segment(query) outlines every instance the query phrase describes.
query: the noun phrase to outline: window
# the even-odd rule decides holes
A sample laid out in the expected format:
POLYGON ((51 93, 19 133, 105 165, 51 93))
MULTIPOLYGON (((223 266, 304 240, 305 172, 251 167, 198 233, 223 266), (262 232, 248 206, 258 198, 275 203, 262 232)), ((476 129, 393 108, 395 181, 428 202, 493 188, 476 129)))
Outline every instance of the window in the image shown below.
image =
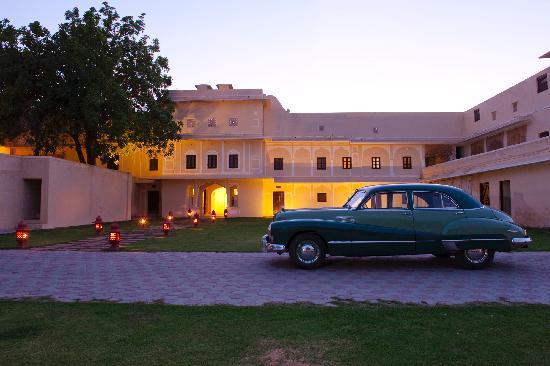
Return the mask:
POLYGON ((208 155, 207 158, 207 168, 210 169, 216 169, 217 167, 217 155, 208 155))
POLYGON ((229 157, 229 168, 234 169, 238 168, 238 154, 230 154, 229 157))
POLYGON ((492 120, 493 121, 495 121, 497 117, 497 113, 498 112, 495 111, 491 112, 492 120))
POLYGON ((412 169, 412 157, 408 156, 403 156, 403 169, 412 169))
POLYGON ((352 169, 352 158, 350 157, 343 157, 342 160, 342 169, 352 169))
POLYGON ((520 126, 507 132, 507 144, 508 146, 522 143, 526 141, 526 126, 520 126))
POLYGON ((186 155, 186 169, 196 169, 196 155, 186 155))
POLYGON ((487 152, 499 149, 505 146, 503 142, 504 138, 504 134, 497 134, 499 135, 492 136, 486 139, 486 146, 487 152))
POLYGON ((413 192, 413 201, 415 209, 424 209, 428 208, 431 209, 435 208, 440 209, 457 209, 459 208, 455 201, 448 196, 439 192, 413 192))
POLYGON ((158 171, 158 159, 156 158, 151 158, 149 161, 149 171, 158 171))
POLYGON ((326 157, 317 157, 317 170, 326 170, 326 157))
POLYGON ((455 157, 456 159, 460 159, 464 157, 464 147, 462 146, 456 146, 455 151, 455 157))
POLYGON ((511 199, 510 180, 499 181, 500 190, 499 194, 500 198, 500 210, 508 214, 509 215, 511 215, 511 199))
POLYGON ((283 158, 274 158, 274 170, 283 170, 283 158))
POLYGON ((485 147, 484 140, 480 140, 471 144, 471 155, 475 155, 480 154, 485 152, 485 147))
POLYGON ((319 131, 321 131, 321 132, 325 130, 325 126, 324 125, 320 125, 319 127, 319 131))
POLYGON ((480 183, 480 200, 482 204, 486 206, 490 206, 490 199, 489 182, 483 182, 485 183, 480 183))
POLYGON ((230 127, 234 127, 238 126, 239 122, 238 118, 229 118, 229 120, 228 124, 230 127))
POLYGON ((363 204, 363 208, 368 209, 407 209, 408 205, 407 192, 380 192, 373 195, 363 204))
POLYGON ((474 112, 474 121, 476 122, 480 120, 480 111, 479 109, 475 109, 474 112))
POLYGON ((208 127, 216 127, 216 119, 214 118, 209 118, 208 121, 208 127))
POLYGON ((186 123, 187 124, 187 128, 192 128, 196 127, 196 121, 193 119, 188 119, 186 123))
POLYGON ((238 207, 238 190, 237 186, 234 186, 230 187, 230 207, 238 207))
POLYGON ((539 138, 544 138, 550 136, 550 132, 548 131, 544 131, 540 133, 539 134, 539 138))
POLYGON ((518 102, 516 101, 512 103, 512 108, 513 112, 517 112, 518 110, 518 102))
POLYGON ((381 158, 379 157, 372 157, 371 162, 371 168, 374 169, 381 169, 381 158))
POLYGON ((548 87, 547 74, 540 75, 542 76, 537 77, 537 93, 540 93, 548 89, 548 87))
POLYGON ((327 193, 317 193, 317 202, 327 202, 327 193))

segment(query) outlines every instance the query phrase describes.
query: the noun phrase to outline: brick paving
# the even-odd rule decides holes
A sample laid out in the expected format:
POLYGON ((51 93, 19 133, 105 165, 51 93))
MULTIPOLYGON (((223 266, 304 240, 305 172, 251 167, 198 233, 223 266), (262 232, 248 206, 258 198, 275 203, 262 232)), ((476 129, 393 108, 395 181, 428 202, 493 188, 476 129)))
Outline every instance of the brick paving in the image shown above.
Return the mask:
POLYGON ((150 302, 161 301, 172 304, 199 305, 215 304, 252 305, 305 302, 319 304, 330 304, 338 299, 361 301, 392 301, 421 304, 461 304, 475 302, 512 302, 550 304, 550 252, 497 253, 495 265, 488 270, 470 271, 459 268, 450 260, 443 260, 427 256, 374 257, 353 259, 336 257, 329 258, 325 267, 314 271, 306 271, 295 268, 286 255, 281 256, 259 253, 126 253, 51 251, 0 250, 0 299, 47 297, 62 301, 87 301, 150 302))

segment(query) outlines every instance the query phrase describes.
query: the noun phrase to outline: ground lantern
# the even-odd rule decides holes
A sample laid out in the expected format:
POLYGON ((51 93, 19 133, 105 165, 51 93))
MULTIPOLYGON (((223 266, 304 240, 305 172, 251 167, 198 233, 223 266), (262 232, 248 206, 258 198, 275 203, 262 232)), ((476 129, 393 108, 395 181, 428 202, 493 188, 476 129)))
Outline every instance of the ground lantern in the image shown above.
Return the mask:
POLYGON ((215 222, 216 218, 216 214, 215 210, 212 210, 211 215, 211 222, 215 222))
POLYGON ((103 231, 103 221, 101 217, 101 216, 98 215, 93 223, 95 224, 95 231, 97 235, 101 234, 103 231))
POLYGON ((138 221, 139 225, 143 228, 147 225, 147 217, 143 216, 144 217, 140 217, 138 221))
POLYGON ((24 249, 28 247, 28 241, 30 237, 30 230, 24 221, 20 221, 17 226, 16 231, 16 236, 17 248, 22 249, 24 249))
POLYGON ((226 209, 228 208, 224 209, 224 218, 226 218, 227 220, 228 216, 228 209, 226 209))
POLYGON ((190 220, 192 216, 192 210, 189 208, 187 212, 187 216, 190 220))
POLYGON ((172 212, 173 211, 169 211, 169 212, 167 216, 167 220, 170 222, 172 222, 174 218, 174 216, 172 212))
POLYGON ((196 212, 193 218, 193 226, 196 227, 198 226, 199 222, 199 214, 197 213, 196 212))
POLYGON ((110 228, 108 239, 111 246, 111 249, 115 250, 119 250, 120 240, 120 227, 117 223, 113 223, 110 228))
POLYGON ((171 229, 171 222, 169 221, 165 221, 162 225, 162 230, 166 236, 167 235, 168 235, 171 229))

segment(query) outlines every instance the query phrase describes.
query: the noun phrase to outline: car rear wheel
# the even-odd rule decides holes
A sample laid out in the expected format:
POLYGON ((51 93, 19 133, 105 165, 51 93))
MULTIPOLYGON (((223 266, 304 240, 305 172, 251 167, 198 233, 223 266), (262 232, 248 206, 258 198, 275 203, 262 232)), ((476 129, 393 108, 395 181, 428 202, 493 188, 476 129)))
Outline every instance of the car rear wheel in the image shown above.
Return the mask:
POLYGON ((296 265, 304 269, 314 269, 322 266, 325 260, 326 252, 325 245, 322 239, 318 235, 308 233, 306 234, 301 234, 295 237, 290 244, 289 251, 290 256, 296 265))
POLYGON ((485 268, 489 266, 493 263, 495 251, 487 249, 468 249, 456 253, 455 258, 459 264, 468 269, 481 269, 485 268))

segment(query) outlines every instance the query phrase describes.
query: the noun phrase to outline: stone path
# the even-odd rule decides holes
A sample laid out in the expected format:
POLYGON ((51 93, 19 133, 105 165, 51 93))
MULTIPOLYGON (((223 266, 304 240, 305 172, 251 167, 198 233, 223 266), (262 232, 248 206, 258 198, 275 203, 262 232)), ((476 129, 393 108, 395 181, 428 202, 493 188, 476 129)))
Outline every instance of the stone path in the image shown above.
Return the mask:
MULTIPOLYGON (((107 236, 108 231, 105 231, 102 235, 65 243, 54 244, 41 247, 32 247, 28 250, 37 251, 76 251, 93 252, 104 251, 110 248, 107 236)), ((121 248, 141 240, 164 235, 160 227, 155 226, 144 229, 129 231, 122 231, 120 245, 121 248)), ((179 230, 192 225, 188 224, 181 224, 173 224, 172 230, 179 230)))
POLYGON ((62 301, 86 301, 97 300, 127 302, 161 302, 190 305, 205 304, 259 305, 270 303, 285 303, 308 302, 318 304, 329 304, 337 299, 360 301, 392 301, 421 304, 461 304, 473 302, 514 302, 550 304, 550 252, 497 253, 495 265, 488 270, 470 271, 459 268, 450 260, 443 260, 428 256, 375 257, 358 259, 331 257, 325 267, 314 271, 306 271, 295 268, 286 255, 281 256, 259 253, 164 253, 48 252, 5 250, 0 252, 0 298, 50 297, 62 301))

